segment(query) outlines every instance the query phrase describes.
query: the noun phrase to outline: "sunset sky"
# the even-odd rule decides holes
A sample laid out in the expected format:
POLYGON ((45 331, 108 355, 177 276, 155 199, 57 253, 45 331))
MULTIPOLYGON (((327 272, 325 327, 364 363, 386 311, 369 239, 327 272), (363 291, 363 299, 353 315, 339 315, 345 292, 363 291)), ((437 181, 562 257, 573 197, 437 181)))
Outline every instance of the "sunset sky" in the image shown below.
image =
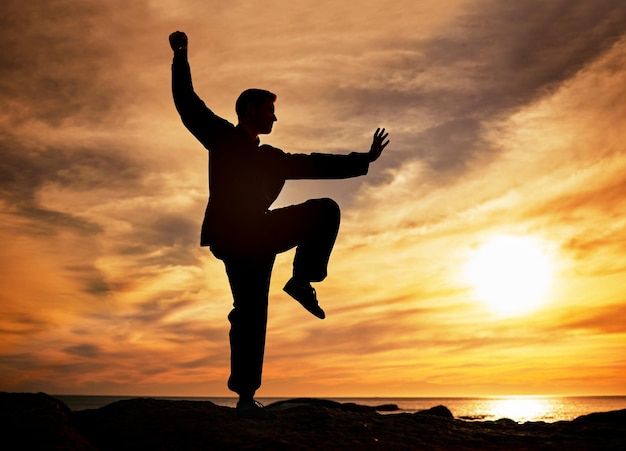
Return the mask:
POLYGON ((581 395, 626 394, 626 3, 622 0, 404 0, 400 1, 272 0, 135 0, 3 0, 0 10, 0 284, 0 391, 43 391, 55 394, 228 396, 229 352, 227 315, 233 304, 223 264, 198 242, 207 195, 207 152, 182 125, 171 99, 169 33, 180 29, 189 35, 189 57, 196 91, 215 113, 235 123, 234 101, 242 90, 255 86, 277 92, 275 131, 261 140, 291 153, 367 151, 377 126, 387 127, 392 142, 365 177, 336 181, 289 181, 274 208, 316 197, 333 197, 342 207, 342 223, 326 281, 314 286, 328 318, 318 321, 281 290, 290 276, 293 250, 278 257, 272 279, 264 380, 259 396, 456 396, 550 394, 581 395))

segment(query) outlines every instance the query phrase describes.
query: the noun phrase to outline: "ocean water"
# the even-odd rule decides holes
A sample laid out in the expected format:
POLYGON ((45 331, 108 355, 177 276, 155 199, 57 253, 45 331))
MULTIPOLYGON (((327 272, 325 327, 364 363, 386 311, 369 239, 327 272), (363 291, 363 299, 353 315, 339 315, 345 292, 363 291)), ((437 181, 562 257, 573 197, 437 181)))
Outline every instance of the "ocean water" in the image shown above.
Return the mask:
MULTIPOLYGON (((543 396, 518 396, 520 397, 446 398, 327 398, 338 402, 374 406, 394 404, 400 408, 400 412, 380 412, 386 414, 405 412, 410 413, 440 405, 446 406, 456 418, 472 421, 491 421, 503 418, 508 418, 520 423, 531 421, 542 421, 546 422, 569 421, 580 416, 592 413, 626 409, 626 396, 553 397, 543 396)), ((89 409, 96 409, 120 400, 136 398, 132 396, 52 395, 64 403, 73 411, 89 409)), ((210 401, 223 406, 232 407, 236 406, 236 398, 224 397, 154 397, 158 399, 177 400, 210 401)), ((289 398, 257 398, 260 402, 266 405, 289 398)))

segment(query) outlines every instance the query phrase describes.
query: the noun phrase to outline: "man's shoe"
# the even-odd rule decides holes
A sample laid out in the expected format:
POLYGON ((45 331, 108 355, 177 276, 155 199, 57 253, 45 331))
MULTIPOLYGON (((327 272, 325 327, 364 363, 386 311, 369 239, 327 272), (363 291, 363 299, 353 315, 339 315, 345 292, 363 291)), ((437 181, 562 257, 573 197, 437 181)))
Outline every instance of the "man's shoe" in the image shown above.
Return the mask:
POLYGON ((266 410, 262 404, 254 400, 249 401, 238 401, 236 408, 237 416, 240 418, 262 420, 271 420, 276 419, 276 415, 266 410))
POLYGON ((321 319, 325 319, 325 313, 319 305, 316 295, 315 289, 309 284, 302 284, 298 283, 292 278, 287 283, 283 289, 284 291, 296 300, 308 311, 315 316, 321 319))

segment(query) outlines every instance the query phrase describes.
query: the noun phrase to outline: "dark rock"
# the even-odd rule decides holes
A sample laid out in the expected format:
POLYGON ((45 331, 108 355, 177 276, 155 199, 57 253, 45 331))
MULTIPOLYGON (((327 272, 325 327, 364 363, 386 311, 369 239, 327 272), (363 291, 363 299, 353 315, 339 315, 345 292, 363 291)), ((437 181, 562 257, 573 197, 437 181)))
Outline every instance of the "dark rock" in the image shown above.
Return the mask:
POLYGON ((8 393, 0 392, 0 436, 3 449, 9 449, 6 444, 17 450, 91 450, 95 449, 71 423, 71 412, 63 403, 43 393, 8 393))
POLYGON ((426 410, 422 410, 415 413, 415 415, 429 415, 441 417, 446 418, 453 419, 454 417, 450 410, 446 407, 442 405, 439 405, 426 410))
POLYGON ((605 412, 593 413, 576 418, 574 421, 578 423, 583 422, 590 422, 597 423, 622 425, 626 424, 626 409, 624 410, 605 412))
POLYGON ((65 405, 45 394, 16 394, 0 393, 0 431, 3 449, 106 450, 341 450, 415 450, 622 450, 626 449, 626 410, 583 416, 574 421, 553 423, 533 422, 519 424, 509 420, 489 421, 465 421, 452 418, 447 407, 438 406, 416 414, 401 413, 383 415, 376 412, 376 408, 320 399, 301 398, 275 403, 267 407, 278 416, 272 421, 238 419, 234 409, 216 405, 207 401, 176 401, 139 398, 117 402, 98 409, 70 412, 65 405))
POLYGON ((395 412, 400 411, 400 409, 398 405, 394 404, 384 404, 376 406, 373 407, 375 411, 380 412, 395 412))
POLYGON ((331 409, 356 412, 399 411, 400 409, 396 404, 389 404, 377 406, 366 406, 353 403, 341 403, 330 400, 315 398, 295 398, 276 402, 266 406, 271 409, 283 410, 305 405, 308 406, 316 405, 331 409))

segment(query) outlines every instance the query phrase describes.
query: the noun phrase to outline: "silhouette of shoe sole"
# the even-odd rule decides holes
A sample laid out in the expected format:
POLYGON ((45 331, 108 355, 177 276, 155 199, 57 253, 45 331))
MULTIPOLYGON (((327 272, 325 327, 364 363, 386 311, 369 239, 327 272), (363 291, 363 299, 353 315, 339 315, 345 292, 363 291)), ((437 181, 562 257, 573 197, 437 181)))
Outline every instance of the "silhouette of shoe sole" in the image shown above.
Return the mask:
POLYGON ((242 419, 265 420, 272 420, 276 419, 276 415, 273 413, 266 410, 261 404, 254 402, 255 403, 242 405, 238 404, 236 408, 237 417, 242 419))
POLYGON ((297 284, 290 280, 285 286, 283 290, 302 305, 310 313, 320 319, 325 319, 325 313, 319 305, 314 288, 297 284))

